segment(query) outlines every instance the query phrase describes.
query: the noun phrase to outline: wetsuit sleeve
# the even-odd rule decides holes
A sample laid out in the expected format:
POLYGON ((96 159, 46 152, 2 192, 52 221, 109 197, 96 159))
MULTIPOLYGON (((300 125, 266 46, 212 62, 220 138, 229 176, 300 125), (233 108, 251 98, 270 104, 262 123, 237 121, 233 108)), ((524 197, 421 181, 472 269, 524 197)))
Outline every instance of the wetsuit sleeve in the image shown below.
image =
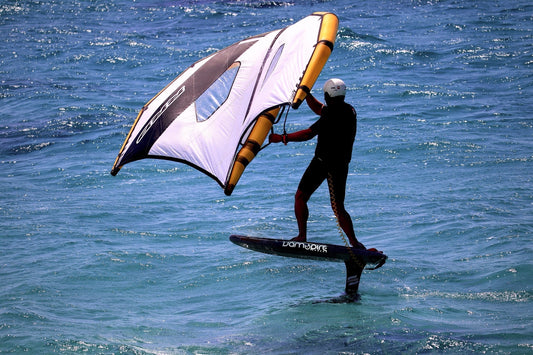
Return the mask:
POLYGON ((316 134, 312 129, 312 127, 307 129, 291 133, 284 136, 284 141, 285 143, 291 141, 305 141, 310 139, 314 137, 316 134))
POLYGON ((286 144, 291 141, 305 141, 310 139, 317 135, 317 130, 313 130, 313 126, 317 124, 316 123, 310 127, 310 128, 295 132, 288 134, 278 135, 280 134, 271 134, 269 137, 269 143, 275 143, 282 142, 286 144))
POLYGON ((313 112, 317 114, 317 115, 321 115, 323 106, 324 106, 321 102, 316 99, 313 95, 309 94, 306 97, 306 102, 313 112))

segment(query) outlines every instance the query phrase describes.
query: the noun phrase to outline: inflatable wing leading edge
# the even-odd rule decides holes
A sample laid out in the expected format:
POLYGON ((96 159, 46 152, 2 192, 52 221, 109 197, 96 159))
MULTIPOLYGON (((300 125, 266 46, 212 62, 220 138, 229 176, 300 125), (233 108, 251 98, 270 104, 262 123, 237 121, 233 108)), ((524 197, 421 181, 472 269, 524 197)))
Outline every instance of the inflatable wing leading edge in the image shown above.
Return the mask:
POLYGON ((333 13, 315 13, 286 28, 242 40, 195 63, 176 78, 142 108, 125 141, 110 173, 115 176, 122 166, 130 162, 146 158, 166 159, 185 163, 205 173, 214 179, 223 187, 226 194, 230 195, 246 166, 257 154, 282 107, 289 105, 297 109, 309 92, 332 51, 338 27, 338 19, 333 13))

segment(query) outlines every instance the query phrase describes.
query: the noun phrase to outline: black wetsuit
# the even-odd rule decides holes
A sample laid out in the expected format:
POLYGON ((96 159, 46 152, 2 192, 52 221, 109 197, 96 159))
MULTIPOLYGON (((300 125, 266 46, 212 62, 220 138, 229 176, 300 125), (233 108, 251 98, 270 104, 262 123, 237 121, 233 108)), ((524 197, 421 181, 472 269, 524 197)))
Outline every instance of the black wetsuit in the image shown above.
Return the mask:
POLYGON ((320 119, 310 127, 314 135, 318 135, 315 155, 304 174, 297 188, 309 196, 320 186, 322 182, 330 176, 334 191, 336 203, 344 203, 346 181, 348 173, 348 169, 352 154, 353 145, 356 134, 357 124, 356 111, 352 106, 344 102, 333 106, 324 106, 322 110, 320 119))

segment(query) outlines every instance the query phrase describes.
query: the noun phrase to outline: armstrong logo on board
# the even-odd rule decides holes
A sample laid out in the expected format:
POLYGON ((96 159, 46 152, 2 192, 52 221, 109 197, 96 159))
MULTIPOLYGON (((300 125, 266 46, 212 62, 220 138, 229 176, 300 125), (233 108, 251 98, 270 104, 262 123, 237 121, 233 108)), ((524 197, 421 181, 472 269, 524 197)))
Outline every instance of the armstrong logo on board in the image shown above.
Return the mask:
POLYGON ((283 247, 294 248, 299 248, 311 251, 323 253, 327 253, 327 245, 315 244, 302 242, 292 241, 284 241, 282 245, 283 247))

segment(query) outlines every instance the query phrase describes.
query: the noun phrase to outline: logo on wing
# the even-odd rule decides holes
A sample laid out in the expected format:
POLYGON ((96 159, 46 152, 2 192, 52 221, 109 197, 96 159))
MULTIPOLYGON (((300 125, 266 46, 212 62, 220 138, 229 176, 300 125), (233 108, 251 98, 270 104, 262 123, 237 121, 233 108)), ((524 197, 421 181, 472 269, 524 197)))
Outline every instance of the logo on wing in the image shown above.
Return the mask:
POLYGON ((137 137, 136 143, 139 144, 147 133, 169 107, 185 92, 185 86, 183 86, 162 105, 159 109, 150 119, 145 125, 143 129, 137 137))

